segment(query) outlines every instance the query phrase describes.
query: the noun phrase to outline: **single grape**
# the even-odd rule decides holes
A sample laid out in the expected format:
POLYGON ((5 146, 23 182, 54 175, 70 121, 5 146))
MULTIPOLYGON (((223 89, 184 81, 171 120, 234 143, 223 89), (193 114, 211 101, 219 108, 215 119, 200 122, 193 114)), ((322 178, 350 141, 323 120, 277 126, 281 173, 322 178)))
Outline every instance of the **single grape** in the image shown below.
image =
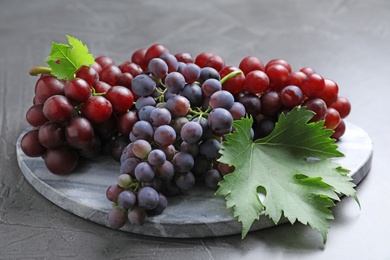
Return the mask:
POLYGON ((134 141, 140 139, 146 140, 147 141, 151 141, 154 133, 153 127, 149 122, 145 121, 137 121, 133 126, 131 134, 135 139, 131 141, 134 141))
POLYGON ((151 152, 152 148, 149 142, 141 139, 133 142, 132 143, 132 151, 135 156, 140 159, 145 159, 147 158, 149 153, 151 152))
POLYGON ((39 157, 43 155, 46 151, 46 147, 45 147, 40 143, 38 135, 38 129, 33 129, 24 134, 24 135, 21 140, 21 148, 24 153, 29 157, 39 157))
POLYGON ((264 118, 264 119, 257 123, 256 126, 254 133, 254 139, 262 138, 267 136, 273 131, 275 127, 275 123, 272 119, 268 118, 264 118))
POLYGON ((143 107, 148 105, 151 106, 156 106, 156 103, 155 99, 151 96, 142 96, 136 100, 136 102, 135 106, 137 110, 139 110, 143 107))
POLYGON ((204 67, 209 67, 213 68, 218 71, 220 71, 225 65, 224 59, 217 55, 212 55, 207 59, 205 64, 204 67))
POLYGON ((131 57, 131 61, 136 64, 138 65, 143 69, 141 70, 146 70, 148 64, 145 60, 146 49, 142 48, 133 52, 133 53, 131 57))
POLYGON ((307 99, 307 100, 303 102, 302 106, 306 106, 308 110, 315 112, 315 114, 310 121, 311 122, 317 122, 324 119, 326 114, 327 108, 326 104, 322 99, 318 98, 315 98, 311 99, 307 99))
POLYGON ((159 215, 160 214, 166 209, 168 205, 168 201, 166 197, 160 192, 159 193, 159 199, 158 203, 152 210, 148 210, 147 213, 147 215, 151 215, 151 216, 155 215, 159 215))
MULTIPOLYGON (((225 90, 229 91, 231 94, 236 95, 242 91, 243 89, 245 78, 244 74, 239 74, 234 77, 227 80, 222 84, 222 89, 225 90)), ((219 71, 219 72, 221 79, 222 79, 230 73, 235 71, 239 71, 239 69, 235 67, 231 66, 225 66, 224 68, 219 71)))
POLYGON ((194 60, 192 56, 190 55, 192 54, 186 53, 177 53, 173 56, 175 56, 178 62, 189 63, 194 63, 194 60))
POLYGON ((231 131, 232 129, 233 118, 229 111, 223 108, 217 108, 212 110, 209 114, 208 119, 208 123, 213 132, 218 133, 222 133, 224 134, 231 131))
POLYGON ((106 122, 110 118, 113 111, 112 105, 105 97, 101 96, 91 96, 82 106, 81 111, 81 115, 88 119, 89 121, 93 123, 98 124, 106 122))
POLYGON ((153 110, 157 108, 156 107, 147 105, 147 106, 142 107, 138 112, 138 114, 139 120, 146 121, 150 122, 150 116, 153 110))
POLYGON ((191 106, 190 102, 187 98, 183 96, 177 95, 167 100, 166 105, 166 107, 169 111, 173 117, 182 117, 187 115, 189 111, 191 106))
POLYGON ((127 215, 129 223, 133 225, 143 225, 147 220, 147 215, 146 210, 137 206, 135 206, 128 210, 128 215, 127 215))
POLYGON ((134 178, 135 178, 135 174, 134 171, 137 165, 141 162, 139 159, 135 158, 128 158, 121 162, 119 173, 121 174, 125 174, 130 176, 134 178))
POLYGON ((136 201, 136 196, 134 193, 134 192, 127 190, 123 190, 118 196, 117 200, 118 206, 122 207, 126 209, 130 209, 131 208, 135 205, 136 201))
POLYGON ((202 69, 201 67, 199 78, 198 80, 200 84, 203 84, 206 80, 210 79, 214 79, 218 81, 220 81, 220 76, 218 70, 214 69, 216 68, 207 67, 203 67, 202 69))
POLYGON ((106 198, 110 201, 116 203, 119 195, 124 189, 118 185, 116 184, 108 187, 106 191, 106 198))
POLYGON ((72 146, 76 148, 81 149, 87 147, 92 140, 94 136, 94 130, 92 125, 86 118, 80 117, 74 117, 76 118, 72 118, 65 128, 65 136, 68 143, 72 146))
POLYGON ((195 143, 199 141, 202 138, 203 130, 200 124, 196 122, 189 122, 185 124, 181 129, 180 135, 183 141, 190 143, 195 143))
POLYGON ((95 135, 92 139, 92 141, 85 147, 79 150, 79 152, 80 156, 86 158, 90 158, 88 159, 94 158, 99 155, 102 149, 102 142, 100 138, 96 136, 95 135))
POLYGON ((126 174, 120 174, 117 179, 117 183, 120 187, 125 189, 129 187, 132 183, 132 180, 130 175, 126 174))
POLYGON ((209 52, 203 52, 201 53, 195 58, 194 63, 200 67, 201 68, 205 67, 207 61, 210 57, 214 55, 215 54, 213 54, 209 52))
POLYGON ((318 74, 314 73, 313 73, 309 75, 308 75, 305 80, 303 80, 300 87, 304 95, 310 98, 317 98, 321 97, 322 93, 324 92, 325 86, 325 82, 323 78, 323 77, 318 74))
POLYGON ((147 210, 150 210, 156 207, 158 203, 159 199, 159 195, 157 191, 154 189, 150 187, 144 187, 140 189, 137 194, 137 200, 138 206, 147 210))
POLYGON ((202 90, 200 86, 194 83, 190 83, 192 84, 188 84, 180 91, 180 95, 184 96, 185 97, 190 101, 190 105, 193 107, 199 106, 202 104, 203 100, 202 90))
POLYGON ((105 98, 111 103, 113 111, 116 113, 124 113, 132 107, 133 105, 134 98, 132 93, 128 88, 121 86, 114 86, 108 90, 105 95, 105 98))
POLYGON ((284 66, 280 64, 274 64, 270 66, 265 68, 265 72, 269 78, 269 85, 272 90, 279 91, 285 86, 289 76, 289 70, 284 66))
POLYGON ((346 117, 350 114, 351 108, 351 104, 349 100, 347 98, 343 97, 340 96, 331 106, 339 112, 341 118, 345 118, 346 117))
POLYGON ((333 139, 339 140, 344 134, 346 129, 346 125, 343 119, 341 119, 337 127, 333 129, 334 131, 334 132, 331 137, 331 138, 335 138, 333 139))
POLYGON ((76 149, 66 145, 64 145, 59 147, 50 149, 47 150, 44 156, 44 160, 46 167, 51 173, 59 175, 64 175, 68 174, 73 171, 76 167, 78 163, 79 159, 79 155, 76 149))
POLYGON ((267 63, 265 67, 265 71, 271 66, 276 64, 281 65, 285 67, 289 73, 292 71, 291 66, 288 62, 282 59, 273 59, 271 60, 267 63))
POLYGON ((50 97, 56 95, 64 95, 65 85, 62 81, 53 76, 46 76, 38 79, 35 86, 35 95, 40 102, 43 103, 50 97))
POLYGON ((188 171, 188 172, 176 174, 174 179, 175 181, 175 183, 179 189, 183 190, 187 190, 194 186, 195 184, 195 178, 192 172, 188 171))
POLYGON ((234 102, 232 108, 229 109, 229 111, 231 114, 234 120, 238 120, 244 117, 245 117, 246 111, 246 110, 243 104, 239 102, 234 102))
POLYGON ((156 167, 155 172, 157 177, 163 180, 167 181, 173 178, 174 174, 174 168, 173 164, 169 161, 166 160, 161 166, 156 167))
POLYGON ((152 59, 151 59, 148 65, 148 70, 156 77, 161 79, 165 77, 167 75, 168 71, 168 66, 166 62, 163 59, 159 58, 154 58, 152 59))
POLYGON ((219 181, 223 180, 222 179, 222 176, 220 172, 216 169, 212 169, 208 171, 207 171, 205 175, 204 181, 207 187, 214 190, 217 190, 219 181))
POLYGON ((178 93, 184 88, 185 84, 185 79, 183 75, 181 73, 177 72, 171 72, 166 76, 165 81, 165 85, 167 89, 169 92, 177 94, 178 93))
POLYGON ((332 80, 328 79, 324 79, 325 85, 324 90, 321 95, 320 98, 324 100, 328 107, 330 106, 337 101, 338 97, 338 88, 339 90, 337 83, 332 80))
POLYGON ((245 111, 253 116, 255 116, 259 114, 261 112, 262 108, 261 103, 262 105, 260 98, 256 95, 252 93, 246 93, 242 95, 239 95, 238 100, 245 108, 245 111))
POLYGON ((127 220, 127 216, 126 213, 127 213, 126 209, 123 208, 119 206, 114 206, 108 211, 107 220, 108 226, 114 229, 118 229, 122 227, 126 224, 127 220))
POLYGON ((193 157, 197 156, 199 152, 199 147, 198 143, 189 143, 185 141, 182 141, 180 145, 180 151, 183 152, 191 154, 193 157))
POLYGON ((69 100, 75 104, 79 104, 85 102, 92 94, 90 86, 86 80, 79 78, 74 78, 70 80, 69 80, 65 87, 65 95, 69 100))
POLYGON ((261 95, 260 99, 261 103, 261 113, 267 116, 274 116, 278 114, 283 108, 283 106, 281 98, 279 94, 275 91, 270 91, 266 93, 262 95, 261 95))
POLYGON ((117 66, 113 65, 104 66, 100 74, 99 75, 99 79, 104 82, 105 82, 110 85, 113 86, 115 85, 122 73, 122 72, 117 66))
POLYGON ((38 127, 44 124, 44 123, 48 121, 43 112, 43 104, 38 104, 31 106, 26 113, 26 119, 29 124, 34 127, 38 127))
POLYGON ((335 109, 331 107, 329 107, 326 112, 324 120, 325 120, 324 125, 326 128, 331 129, 335 129, 339 124, 341 120, 341 118, 339 112, 335 109))
POLYGON ((137 95, 142 96, 150 96, 154 92, 156 88, 156 84, 154 80, 149 76, 145 74, 140 74, 133 79, 132 86, 133 90, 137 95))
POLYGON ((252 71, 256 70, 263 71, 264 73, 265 67, 263 61, 258 58, 259 57, 251 56, 247 56, 240 62, 239 67, 240 70, 243 71, 244 75, 246 75, 252 71))
POLYGON ((138 75, 143 73, 143 70, 140 65, 131 61, 125 61, 120 65, 118 66, 122 72, 122 74, 126 73, 130 73, 132 77, 133 78, 137 76, 138 75))
POLYGON ((99 64, 100 65, 102 69, 108 66, 114 65, 114 60, 111 58, 107 56, 103 55, 101 56, 99 56, 95 58, 95 62, 99 64))
POLYGON ((111 87, 110 85, 105 82, 101 81, 98 81, 96 85, 94 87, 96 93, 100 93, 103 94, 107 92, 111 87))
POLYGON ((229 92, 225 90, 221 90, 214 92, 210 97, 209 104, 213 109, 218 108, 224 108, 228 110, 231 109, 234 103, 234 99, 233 95, 229 92))
POLYGON ((92 65, 91 63, 91 68, 95 69, 98 74, 100 74, 102 70, 102 68, 100 64, 96 62, 95 61, 92 65))
POLYGON ((99 73, 93 67, 89 66, 82 65, 77 71, 75 76, 77 77, 75 78, 80 78, 84 80, 88 83, 89 86, 95 86, 99 80, 99 73))
POLYGON ((181 129, 184 125, 185 124, 189 122, 188 118, 184 117, 176 117, 178 118, 174 118, 171 122, 170 125, 175 131, 177 136, 180 135, 181 129))
POLYGON ((150 112, 150 123, 155 127, 161 126, 162 125, 166 125, 170 124, 172 118, 171 114, 168 109, 164 108, 156 108, 150 112))
POLYGON ((299 71, 304 73, 304 74, 308 76, 309 75, 316 73, 314 69, 309 67, 303 67, 305 68, 301 68, 299 71))
POLYGON ((39 128, 38 136, 39 140, 39 141, 44 147, 49 148, 55 148, 61 146, 65 141, 65 131, 63 125, 61 124, 50 121, 48 121, 39 128))
POLYGON ((153 149, 148 155, 147 159, 149 164, 156 167, 161 167, 166 161, 166 156, 164 152, 162 150, 158 149, 153 149))
POLYGON ((213 134, 213 132, 208 123, 208 122, 207 118, 201 117, 202 118, 196 117, 191 121, 199 123, 201 126, 203 131, 202 138, 202 139, 206 139, 211 137, 213 134))
POLYGON ((57 123, 65 123, 69 121, 73 116, 74 112, 74 108, 70 102, 65 96, 61 95, 55 95, 53 96, 52 96, 46 100, 43 106, 43 113, 47 119, 57 123))
POLYGON ((249 93, 259 94, 267 90, 268 88, 270 83, 268 75, 264 72, 260 70, 254 70, 246 74, 243 89, 246 91, 251 92, 249 93))
POLYGON ((141 162, 136 166, 134 170, 134 174, 137 180, 141 182, 148 182, 152 181, 155 176, 155 172, 152 167, 148 162, 141 162))
POLYGON ((307 75, 304 73, 300 71, 295 71, 297 72, 290 72, 289 76, 288 77, 288 81, 287 79, 286 85, 294 85, 300 87, 302 83, 303 80, 306 79, 307 75))
POLYGON ((296 86, 290 85, 283 88, 280 95, 282 102, 285 108, 290 109, 295 108, 293 107, 298 106, 302 103, 303 99, 303 94, 300 88, 296 86))
POLYGON ((183 152, 179 152, 175 154, 173 158, 172 163, 174 167, 176 172, 184 173, 190 171, 194 165, 194 158, 188 153, 183 152))
POLYGON ((181 72, 185 79, 186 83, 193 83, 198 80, 198 79, 200 75, 200 67, 194 63, 189 63, 183 68, 181 72))
POLYGON ((168 73, 172 72, 177 71, 178 67, 178 62, 176 57, 172 54, 168 52, 164 52, 160 57, 160 59, 164 60, 168 67, 168 73))
POLYGON ((221 148, 221 143, 217 140, 213 138, 211 138, 204 140, 200 145, 199 149, 199 153, 207 158, 207 159, 211 160, 216 159, 220 157, 220 153, 219 152, 221 148))
POLYGON ((153 135, 153 138, 156 144, 161 147, 168 146, 173 144, 176 138, 176 133, 174 129, 171 126, 167 125, 163 125, 156 128, 153 135))

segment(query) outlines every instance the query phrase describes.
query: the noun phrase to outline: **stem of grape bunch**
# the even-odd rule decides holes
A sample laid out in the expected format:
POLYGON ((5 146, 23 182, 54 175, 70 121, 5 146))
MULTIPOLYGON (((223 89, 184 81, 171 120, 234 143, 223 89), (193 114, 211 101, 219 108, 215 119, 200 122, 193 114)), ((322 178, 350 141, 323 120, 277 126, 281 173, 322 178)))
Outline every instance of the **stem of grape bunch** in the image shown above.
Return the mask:
POLYGON ((51 68, 42 66, 36 66, 34 67, 29 70, 29 74, 32 76, 37 76, 41 74, 51 74, 51 68))

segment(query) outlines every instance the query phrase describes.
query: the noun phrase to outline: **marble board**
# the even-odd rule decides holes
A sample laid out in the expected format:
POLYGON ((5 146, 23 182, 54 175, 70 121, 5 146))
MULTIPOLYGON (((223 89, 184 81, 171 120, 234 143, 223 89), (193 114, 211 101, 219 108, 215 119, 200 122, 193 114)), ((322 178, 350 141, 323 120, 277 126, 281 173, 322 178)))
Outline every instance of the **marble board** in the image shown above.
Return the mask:
MULTIPOLYGON (((44 197, 63 209, 92 222, 107 226, 106 220, 108 211, 111 207, 111 203, 105 198, 105 192, 109 185, 115 184, 119 170, 119 163, 108 157, 101 156, 85 163, 81 162, 76 171, 66 176, 60 176, 52 174, 46 169, 42 158, 28 158, 20 148, 21 138, 28 129, 20 134, 16 144, 17 160, 22 173, 30 184, 44 197)), ((241 224, 234 218, 230 209, 226 209, 224 198, 214 196, 212 191, 204 187, 196 186, 185 194, 169 199, 169 206, 161 215, 150 217, 144 225, 138 226, 127 224, 120 230, 139 234, 162 237, 177 237, 184 238, 220 236, 241 233, 241 224)), ((347 129, 345 134, 337 143, 341 152, 346 156, 342 158, 335 159, 340 165, 350 170, 350 174, 355 184, 359 183, 370 171, 373 154, 373 143, 367 132, 354 124, 347 122, 347 129)), ((253 223, 251 231, 271 227, 275 225, 267 216, 260 216, 259 220, 253 223)))

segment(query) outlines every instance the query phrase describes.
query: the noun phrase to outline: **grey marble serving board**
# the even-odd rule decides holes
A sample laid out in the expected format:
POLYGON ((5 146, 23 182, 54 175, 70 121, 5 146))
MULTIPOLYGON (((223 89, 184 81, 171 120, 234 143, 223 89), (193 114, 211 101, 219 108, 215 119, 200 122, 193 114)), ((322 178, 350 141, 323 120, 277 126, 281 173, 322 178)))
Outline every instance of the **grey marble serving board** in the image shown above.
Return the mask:
MULTIPOLYGON (((108 157, 99 157, 87 163, 81 162, 79 167, 72 174, 65 176, 59 176, 49 173, 41 158, 29 158, 22 151, 20 147, 20 141, 27 128, 18 138, 16 146, 18 164, 24 176, 35 189, 46 198, 60 207, 82 218, 107 226, 107 213, 111 206, 110 202, 105 198, 105 193, 108 186, 116 183, 119 170, 119 163, 108 157)), ((241 224, 233 216, 231 210, 227 209, 223 198, 214 196, 212 191, 206 188, 197 186, 186 193, 170 199, 168 207, 161 215, 150 217, 144 225, 138 226, 127 224, 122 228, 123 231, 161 237, 183 237, 181 238, 220 236, 241 233, 241 224)), ((336 160, 341 165, 349 170, 355 184, 359 183, 368 173, 371 167, 373 152, 373 144, 371 138, 362 128, 348 122, 345 135, 338 142, 339 150, 347 156, 336 160)), ((259 220, 254 222, 251 231, 271 227, 275 225, 268 217, 261 215, 259 220)))

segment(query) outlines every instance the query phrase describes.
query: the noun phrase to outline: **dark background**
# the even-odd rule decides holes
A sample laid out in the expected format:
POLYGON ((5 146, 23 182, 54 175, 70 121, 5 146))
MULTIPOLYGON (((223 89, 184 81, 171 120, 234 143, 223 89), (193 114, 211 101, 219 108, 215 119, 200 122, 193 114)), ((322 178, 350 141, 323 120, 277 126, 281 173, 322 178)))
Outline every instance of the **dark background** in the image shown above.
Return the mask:
POLYGON ((356 1, 339 0, 325 1, 301 0, 253 1, 127 1, 81 0, 77 1, 43 0, 0 0, 0 216, 0 259, 98 259, 102 258, 163 259, 279 259, 390 259, 389 219, 390 207, 390 175, 388 168, 389 123, 390 27, 390 2, 386 0, 356 1), (323 247, 321 236, 306 226, 288 224, 251 233, 242 241, 239 235, 201 239, 177 239, 149 237, 116 231, 87 221, 61 209, 37 193, 24 178, 16 163, 15 146, 17 137, 27 125, 24 116, 32 101, 36 78, 28 76, 28 70, 35 65, 45 65, 44 60, 49 54, 52 41, 66 42, 66 34, 77 37, 87 44, 94 56, 109 55, 119 64, 128 59, 134 50, 156 43, 164 44, 172 53, 189 52, 194 56, 205 50, 223 56, 227 64, 237 66, 242 58, 249 55, 259 56, 265 63, 274 58, 286 59, 296 71, 305 66, 312 67, 323 76, 335 80, 340 88, 340 95, 347 96, 353 105, 348 121, 361 127, 369 133, 374 143, 374 158, 371 172, 357 188, 361 210, 352 199, 344 198, 334 210, 335 220, 331 222, 327 244, 323 247))

